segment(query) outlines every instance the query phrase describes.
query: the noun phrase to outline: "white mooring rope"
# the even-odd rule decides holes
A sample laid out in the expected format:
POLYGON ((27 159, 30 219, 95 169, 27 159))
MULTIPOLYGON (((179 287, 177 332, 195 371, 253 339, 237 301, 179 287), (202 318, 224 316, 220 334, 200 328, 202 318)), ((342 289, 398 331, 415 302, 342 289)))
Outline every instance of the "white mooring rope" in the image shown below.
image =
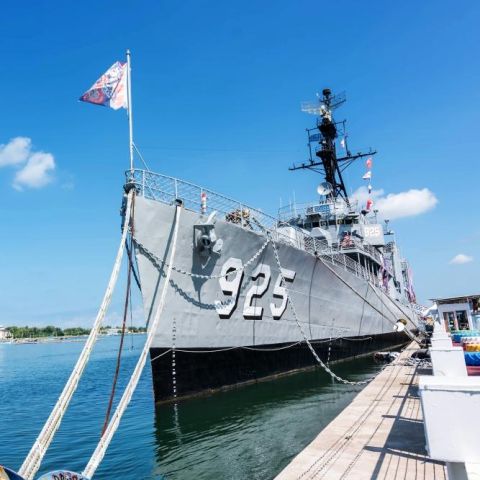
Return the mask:
POLYGON ((40 467, 42 460, 56 432, 59 427, 64 414, 77 387, 82 374, 87 363, 96 340, 103 320, 110 303, 113 291, 117 281, 120 269, 126 239, 129 228, 132 202, 134 192, 131 190, 128 195, 127 205, 126 210, 121 240, 118 250, 115 262, 103 300, 90 333, 74 368, 61 394, 50 415, 26 458, 19 471, 19 475, 26 480, 33 480, 34 476, 40 467))
POLYGON ((146 341, 133 373, 118 405, 112 417, 104 434, 101 438, 83 473, 87 478, 92 478, 95 472, 103 458, 110 443, 119 425, 121 419, 129 403, 138 383, 158 325, 164 306, 172 269, 176 248, 178 229, 182 207, 177 205, 176 209, 174 229, 168 270, 167 269, 163 288, 153 322, 150 326, 146 341))

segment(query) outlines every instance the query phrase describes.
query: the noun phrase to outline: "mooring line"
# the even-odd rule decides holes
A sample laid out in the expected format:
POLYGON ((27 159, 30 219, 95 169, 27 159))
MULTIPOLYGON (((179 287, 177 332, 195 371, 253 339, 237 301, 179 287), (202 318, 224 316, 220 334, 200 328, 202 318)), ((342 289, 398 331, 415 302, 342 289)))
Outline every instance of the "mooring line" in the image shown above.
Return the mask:
POLYGON ((103 300, 92 328, 75 366, 61 394, 35 442, 20 469, 18 474, 26 480, 32 480, 38 470, 52 440, 59 427, 66 410, 77 387, 99 333, 100 328, 111 301, 114 288, 117 282, 130 222, 132 199, 134 194, 134 190, 130 190, 127 197, 127 202, 121 239, 113 269, 110 278, 103 300))
MULTIPOLYGON (((119 425, 121 419, 130 401, 138 383, 158 325, 165 303, 167 291, 172 270, 170 265, 167 271, 163 288, 153 322, 150 327, 145 343, 132 375, 104 434, 101 438, 86 467, 82 474, 91 479, 103 458, 110 443, 119 425)), ((178 204, 175 211, 174 224, 174 228, 169 263, 172 266, 175 256, 179 225, 182 208, 178 204)))

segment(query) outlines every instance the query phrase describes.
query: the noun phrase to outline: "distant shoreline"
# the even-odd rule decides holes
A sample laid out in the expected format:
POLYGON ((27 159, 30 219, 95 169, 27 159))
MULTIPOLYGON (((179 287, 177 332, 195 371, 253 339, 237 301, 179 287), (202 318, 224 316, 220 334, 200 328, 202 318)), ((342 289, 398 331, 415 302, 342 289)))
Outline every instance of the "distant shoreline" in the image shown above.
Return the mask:
MULTIPOLYGON (((79 341, 89 335, 92 330, 81 327, 70 327, 62 328, 51 325, 43 327, 16 326, 0 327, 0 343, 33 343, 59 341, 79 341)), ((120 335, 123 327, 106 325, 99 328, 99 334, 104 336, 115 335, 120 335)), ((131 334, 146 333, 146 327, 125 326, 125 334, 131 334)))
MULTIPOLYGON (((0 340, 0 344, 28 344, 51 343, 67 343, 80 342, 86 340, 88 334, 83 335, 78 335, 50 336, 33 337, 25 338, 15 338, 4 340, 0 340)), ((98 337, 107 337, 120 336, 122 333, 101 333, 98 337)), ((143 335, 147 332, 125 332, 125 335, 143 335)))

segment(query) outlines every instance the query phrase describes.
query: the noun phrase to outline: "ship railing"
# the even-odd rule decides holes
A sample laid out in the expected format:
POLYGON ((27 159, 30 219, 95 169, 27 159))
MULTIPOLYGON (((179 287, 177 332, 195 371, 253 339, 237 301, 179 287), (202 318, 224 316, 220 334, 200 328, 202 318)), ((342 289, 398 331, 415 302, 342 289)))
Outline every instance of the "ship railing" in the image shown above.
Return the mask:
MULTIPOLYGON (((355 243, 355 247, 363 251, 368 254, 373 258, 381 265, 383 264, 383 260, 380 254, 376 248, 371 245, 369 245, 365 243, 360 242, 360 241, 355 239, 354 241, 355 243)), ((341 247, 344 248, 346 247, 341 247)))
POLYGON ((277 219, 257 209, 250 207, 245 204, 195 184, 172 177, 144 170, 136 169, 132 172, 126 171, 127 181, 134 184, 138 193, 146 198, 172 205, 177 199, 182 201, 185 208, 201 213, 203 207, 206 214, 216 211, 219 215, 224 215, 224 219, 255 231, 261 231, 263 227, 270 230, 276 227, 277 219), (202 198, 205 198, 205 205, 202 204, 202 198))
POLYGON ((379 285, 379 279, 358 262, 335 247, 329 245, 327 241, 315 238, 311 236, 305 236, 304 243, 304 250, 313 255, 319 256, 324 260, 334 265, 343 267, 350 272, 359 277, 379 285))
POLYGON ((229 221, 247 229, 262 233, 266 230, 270 232, 274 240, 294 246, 315 256, 319 256, 324 260, 335 266, 341 266, 355 275, 368 281, 377 283, 378 279, 362 265, 341 251, 341 247, 329 246, 328 242, 311 236, 308 232, 240 202, 195 184, 172 177, 145 170, 137 169, 126 172, 127 183, 135 186, 137 194, 149 199, 172 205, 177 200, 181 200, 185 208, 198 212, 204 211, 206 215, 215 211, 219 214, 224 216, 223 220, 229 221), (206 205, 202 205, 202 199, 206 194, 206 205), (285 231, 281 230, 286 227, 285 231))
POLYGON ((357 211, 358 205, 358 201, 354 200, 349 200, 350 208, 346 205, 345 200, 339 200, 335 202, 328 200, 324 201, 297 204, 296 202, 279 208, 278 213, 278 218, 282 221, 288 221, 294 219, 307 217, 313 214, 321 214, 327 216, 341 216, 351 212, 357 211))

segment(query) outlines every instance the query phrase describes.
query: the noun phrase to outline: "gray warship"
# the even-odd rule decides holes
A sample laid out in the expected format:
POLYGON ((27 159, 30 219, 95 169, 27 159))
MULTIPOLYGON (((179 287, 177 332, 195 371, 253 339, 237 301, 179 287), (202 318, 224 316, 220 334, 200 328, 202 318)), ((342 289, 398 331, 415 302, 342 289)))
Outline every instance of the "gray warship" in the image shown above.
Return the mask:
POLYGON ((307 205, 289 204, 274 216, 194 184, 147 170, 134 169, 127 172, 126 190, 135 189, 133 243, 136 275, 141 288, 146 324, 151 322, 167 277, 169 282, 163 311, 150 352, 155 398, 159 402, 248 383, 317 365, 308 342, 323 361, 329 363, 406 343, 408 336, 393 327, 400 319, 410 328, 415 328, 417 312, 408 263, 401 255, 388 224, 379 224, 371 203, 361 207, 348 196, 342 173, 354 160, 372 157, 376 152, 352 154, 346 144, 345 122, 335 122, 332 112, 345 101, 344 94, 334 95, 326 88, 316 102, 303 105, 302 110, 316 115, 316 125, 307 131, 310 158, 304 163, 292 166, 290 170, 307 169, 321 173, 325 179, 317 188, 318 201, 307 205), (173 264, 168 263, 178 205, 182 209, 173 264), (171 266, 171 277, 165 274, 171 266))

